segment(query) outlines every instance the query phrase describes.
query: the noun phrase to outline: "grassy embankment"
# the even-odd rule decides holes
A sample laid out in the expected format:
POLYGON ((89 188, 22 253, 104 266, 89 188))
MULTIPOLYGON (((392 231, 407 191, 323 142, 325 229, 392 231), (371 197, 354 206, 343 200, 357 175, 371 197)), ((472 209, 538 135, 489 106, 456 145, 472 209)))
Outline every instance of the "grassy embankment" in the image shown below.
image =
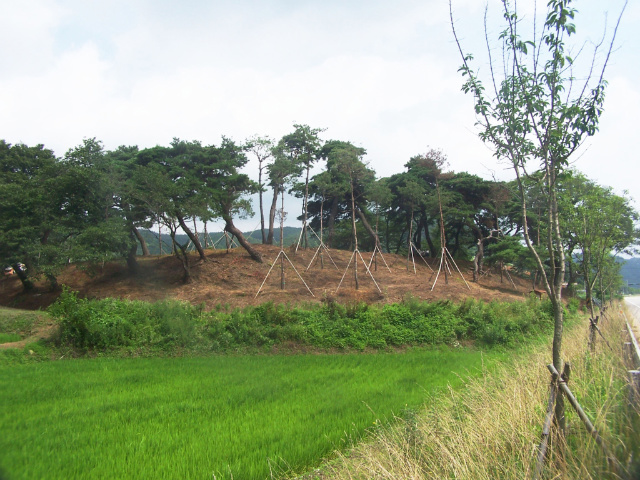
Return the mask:
POLYGON ((33 311, 17 310, 0 306, 0 343, 16 342, 22 339, 27 338, 34 334, 37 326, 42 325, 48 319, 48 315, 43 312, 33 311))
MULTIPOLYGON (((424 405, 412 418, 398 418, 390 426, 378 429, 370 440, 361 444, 323 465, 321 469, 303 478, 310 479, 417 479, 450 478, 475 480, 532 478, 548 396, 550 375, 545 367, 550 361, 550 348, 538 346, 528 355, 486 374, 466 381, 465 386, 424 405)), ((572 365, 570 388, 608 445, 625 469, 626 479, 640 478, 640 413, 637 408, 629 407, 627 399, 627 369, 622 361, 624 337, 622 319, 618 309, 601 322, 600 327, 612 348, 608 348, 599 337, 596 353, 589 353, 587 345, 587 321, 579 328, 565 330, 564 356, 572 365)), ((557 449, 553 451, 542 478, 583 479, 621 478, 610 472, 602 450, 587 433, 580 419, 567 402, 567 417, 568 431, 565 462, 558 457, 557 449)))
POLYGON ((417 406, 450 384, 455 387, 466 373, 477 374, 496 359, 513 354, 497 348, 488 352, 449 346, 474 338, 482 344, 510 344, 549 328, 548 306, 533 301, 530 305, 426 304, 410 301, 400 305, 380 307, 330 305, 309 310, 268 305, 244 311, 210 312, 178 303, 151 305, 140 302, 85 301, 68 294, 52 312, 61 322, 60 345, 54 348, 39 345, 34 355, 21 356, 21 352, 1 352, 5 365, 0 368, 0 467, 11 478, 198 478, 215 474, 217 478, 267 478, 273 472, 300 471, 316 464, 322 456, 335 449, 342 450, 368 428, 383 424, 394 415, 412 419, 417 406), (188 358, 119 358, 124 355, 185 354, 219 351, 260 351, 293 342, 314 347, 358 349, 411 344, 432 344, 430 348, 415 348, 399 353, 321 355, 235 355, 188 358), (63 354, 88 353, 102 358, 20 364, 25 360, 63 354))

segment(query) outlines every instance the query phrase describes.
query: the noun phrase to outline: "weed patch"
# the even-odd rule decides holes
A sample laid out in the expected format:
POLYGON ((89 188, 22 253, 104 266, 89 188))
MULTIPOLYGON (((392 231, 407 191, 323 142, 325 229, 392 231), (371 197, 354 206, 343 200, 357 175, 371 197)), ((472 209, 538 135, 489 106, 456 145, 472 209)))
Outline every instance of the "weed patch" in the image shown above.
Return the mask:
POLYGON ((322 305, 290 306, 268 302, 260 306, 241 309, 219 309, 207 312, 202 307, 169 300, 152 304, 144 302, 111 299, 101 300, 80 299, 74 292, 65 291, 48 311, 60 323, 60 343, 81 351, 105 351, 123 348, 133 348, 169 351, 218 352, 265 350, 284 344, 291 343, 323 349, 363 350, 368 348, 383 349, 390 347, 453 344, 469 340, 484 346, 516 346, 527 338, 550 332, 552 321, 549 303, 531 299, 527 302, 502 303, 496 302, 486 303, 470 300, 460 304, 448 302, 424 302, 409 298, 402 303, 379 306, 357 303, 343 305, 332 301, 322 305))

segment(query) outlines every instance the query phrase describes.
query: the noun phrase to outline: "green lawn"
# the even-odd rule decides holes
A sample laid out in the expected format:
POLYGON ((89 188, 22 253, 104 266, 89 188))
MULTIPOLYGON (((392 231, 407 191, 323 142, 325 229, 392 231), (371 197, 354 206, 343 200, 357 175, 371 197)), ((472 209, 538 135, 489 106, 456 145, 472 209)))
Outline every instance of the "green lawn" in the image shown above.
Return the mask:
POLYGON ((321 457, 355 439, 378 420, 384 421, 423 403, 430 393, 461 382, 456 374, 476 371, 501 355, 497 352, 483 353, 459 349, 415 349, 402 353, 350 354, 341 355, 229 356, 198 358, 85 359, 0 367, 0 478, 15 479, 172 478, 232 478, 240 480, 269 478, 270 468, 279 473, 288 468, 298 471, 314 466, 321 457))

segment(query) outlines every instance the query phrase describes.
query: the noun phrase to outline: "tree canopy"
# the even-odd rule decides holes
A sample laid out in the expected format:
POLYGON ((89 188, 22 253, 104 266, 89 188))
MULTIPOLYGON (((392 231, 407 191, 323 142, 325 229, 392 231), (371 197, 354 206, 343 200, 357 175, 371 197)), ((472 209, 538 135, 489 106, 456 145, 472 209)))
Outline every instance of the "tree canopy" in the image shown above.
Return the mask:
MULTIPOLYGON (((91 269, 107 260, 124 259, 133 274, 137 269, 136 253, 149 254, 141 230, 160 224, 169 229, 174 253, 182 263, 184 281, 189 281, 193 258, 187 253, 188 243, 181 243, 179 233, 183 231, 198 253, 198 261, 206 261, 206 252, 195 229, 195 222, 222 220, 227 231, 235 237, 255 260, 262 261, 259 253, 244 237, 233 220, 253 214, 250 196, 261 189, 247 174, 248 154, 255 151, 259 136, 240 144, 223 137, 217 146, 175 138, 167 145, 141 149, 136 146, 122 146, 107 152, 97 138, 87 139, 58 158, 43 146, 10 145, 0 140, 0 260, 5 266, 23 263, 27 268, 20 271, 26 288, 30 288, 32 279, 44 274, 55 289, 59 271, 71 261, 91 269)), ((310 129, 313 149, 307 148, 310 140, 305 136, 287 135, 287 141, 261 143, 260 155, 269 156, 264 149, 271 145, 269 161, 264 165, 266 186, 273 190, 264 243, 272 244, 278 197, 289 188, 300 195, 308 188, 308 226, 319 231, 322 222, 325 244, 334 248, 352 249, 356 238, 360 249, 372 251, 377 244, 381 251, 408 254, 411 243, 424 255, 437 256, 440 249, 440 207, 437 190, 439 186, 444 222, 444 241, 455 257, 474 261, 474 276, 478 282, 485 266, 502 270, 507 265, 521 273, 536 271, 535 257, 526 249, 523 234, 527 229, 535 249, 543 256, 548 250, 549 219, 545 212, 544 191, 534 173, 519 188, 517 183, 486 180, 468 173, 446 171, 446 154, 433 148, 409 158, 402 171, 380 179, 366 161, 366 150, 346 140, 317 140, 318 130, 310 129), (307 172, 307 164, 299 160, 299 155, 312 155, 320 170, 303 183, 297 180, 307 172), (530 207, 525 218, 519 205, 518 192, 524 192, 530 207)), ((638 243, 637 216, 626 197, 620 197, 576 172, 562 176, 558 206, 560 215, 566 217, 563 234, 567 265, 573 280, 591 284, 608 268, 609 257, 638 243), (588 236, 584 232, 584 222, 589 222, 588 236)), ((553 270, 550 263, 543 264, 548 275, 553 270)))

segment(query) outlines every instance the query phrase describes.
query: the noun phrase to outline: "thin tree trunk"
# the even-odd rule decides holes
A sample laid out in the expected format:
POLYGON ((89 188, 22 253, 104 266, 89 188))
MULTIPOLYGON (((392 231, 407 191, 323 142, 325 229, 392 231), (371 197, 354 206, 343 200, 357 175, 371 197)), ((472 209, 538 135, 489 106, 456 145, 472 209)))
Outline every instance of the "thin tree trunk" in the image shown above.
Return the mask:
POLYGON ((320 210, 320 244, 319 248, 320 256, 319 254, 320 260, 321 269, 324 269, 323 248, 322 248, 324 243, 323 240, 323 223, 324 205, 325 199, 324 192, 323 192, 321 201, 320 210))
POLYGON ((263 262, 261 254, 247 241, 241 231, 234 225, 231 217, 223 214, 223 218, 225 221, 225 231, 226 231, 236 237, 241 246, 248 252, 252 259, 259 263, 263 262))
POLYGON ((50 273, 45 273, 45 278, 46 276, 48 283, 49 281, 49 287, 50 291, 54 292, 60 290, 60 286, 58 282, 57 278, 54 274, 50 273))
POLYGON ((408 272, 410 270, 409 265, 410 260, 412 251, 412 246, 413 218, 414 212, 412 207, 408 228, 409 230, 407 242, 407 253, 406 268, 408 272))
POLYGON ((473 260, 473 282, 478 282, 479 272, 479 257, 481 253, 480 252, 482 244, 482 240, 478 239, 476 243, 477 250, 473 260))
POLYGON ((310 165, 307 165, 306 174, 305 190, 304 205, 303 232, 302 230, 303 244, 303 248, 308 248, 307 230, 308 208, 309 177, 310 173, 310 165))
POLYGON ((143 256, 148 256, 150 255, 148 247, 145 240, 139 231, 136 227, 132 227, 132 230, 135 236, 140 244, 142 251, 143 256))
POLYGON ((188 227, 185 222, 183 217, 176 213, 176 218, 179 224, 182 229, 193 243, 202 261, 206 261, 206 256, 204 251, 197 237, 188 227))
POLYGON ((133 243, 129 249, 126 259, 127 266, 130 273, 134 275, 138 273, 138 263, 136 258, 137 248, 137 244, 133 243))
POLYGON ((259 170, 259 177, 258 181, 259 189, 259 206, 260 214, 261 230, 261 234, 262 244, 266 244, 267 242, 265 231, 264 211, 263 206, 263 193, 262 174, 263 172, 262 161, 260 161, 259 170))
POLYGON ((338 211, 339 204, 339 200, 337 196, 334 196, 330 212, 327 226, 328 232, 328 239, 327 246, 332 247, 333 236, 334 236, 335 221, 338 211))
MULTIPOLYGON (((358 252, 358 245, 357 232, 355 220, 355 204, 353 183, 353 179, 350 177, 351 196, 352 216, 353 239, 354 243, 354 252, 358 252)), ((354 271, 355 289, 358 290, 359 286, 358 275, 357 271, 358 259, 356 255, 354 255, 354 271)))
POLYGON ((425 238, 429 247, 430 256, 435 258, 436 253, 436 249, 432 239, 431 238, 429 231, 429 227, 427 222, 425 220, 424 225, 425 238))
POLYGON ((401 232, 396 245, 395 254, 398 254, 400 249, 403 245, 403 241, 404 235, 407 231, 407 227, 405 226, 401 232))
POLYGON ((279 191, 279 187, 275 186, 273 189, 273 197, 270 209, 269 218, 268 235, 266 240, 266 244, 273 245, 274 237, 274 227, 275 217, 277 206, 278 195, 279 191))
POLYGON ((188 254, 185 247, 176 240, 176 235, 175 228, 170 228, 170 234, 172 241, 172 247, 173 251, 176 256, 181 262, 183 269, 183 283, 187 284, 191 282, 190 266, 189 261, 188 254))
POLYGON ((374 240, 374 249, 377 245, 379 249, 381 245, 379 238, 377 234, 373 229, 367 220, 364 212, 358 207, 357 203, 355 206, 356 212, 358 216, 361 220, 365 228, 374 240))
POLYGON ((22 283, 24 292, 28 292, 34 290, 34 284, 28 276, 26 272, 20 267, 18 263, 13 265, 13 267, 15 272, 22 283))

